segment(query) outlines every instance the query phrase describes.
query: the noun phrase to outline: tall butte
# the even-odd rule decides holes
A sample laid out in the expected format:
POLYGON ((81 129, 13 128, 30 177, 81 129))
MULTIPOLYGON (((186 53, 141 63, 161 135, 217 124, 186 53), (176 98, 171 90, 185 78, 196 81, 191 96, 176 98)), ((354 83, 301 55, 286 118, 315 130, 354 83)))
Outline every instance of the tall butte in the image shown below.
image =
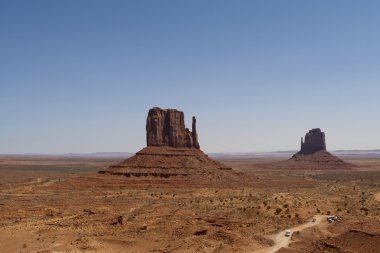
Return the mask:
POLYGON ((146 126, 147 136, 147 146, 158 146, 156 147, 166 146, 178 148, 182 148, 184 147, 200 149, 196 129, 196 119, 194 116, 192 119, 192 131, 185 127, 184 120, 184 113, 180 111, 173 109, 168 109, 164 110, 160 108, 156 107, 149 110, 147 120, 146 126))
POLYGON ((133 156, 118 164, 111 166, 107 169, 98 172, 102 174, 121 175, 132 179, 157 180, 164 178, 169 178, 175 180, 183 180, 206 184, 218 181, 226 183, 238 182, 242 180, 241 175, 225 165, 210 158, 206 154, 200 150, 196 125, 196 118, 192 117, 192 131, 185 127, 184 113, 175 109, 163 109, 155 107, 148 111, 146 126, 146 136, 147 146, 138 152, 133 156))
POLYGON ((305 136, 305 143, 301 137, 301 148, 300 153, 303 154, 312 154, 319 151, 326 151, 325 133, 320 130, 319 128, 317 128, 310 130, 305 136))
POLYGON ((293 164, 293 166, 301 168, 309 169, 349 169, 355 166, 354 165, 346 162, 339 158, 333 155, 326 150, 326 144, 325 133, 321 131, 318 127, 307 132, 304 139, 301 137, 301 147, 300 151, 293 155, 291 159, 289 160, 290 164, 289 165, 293 164))

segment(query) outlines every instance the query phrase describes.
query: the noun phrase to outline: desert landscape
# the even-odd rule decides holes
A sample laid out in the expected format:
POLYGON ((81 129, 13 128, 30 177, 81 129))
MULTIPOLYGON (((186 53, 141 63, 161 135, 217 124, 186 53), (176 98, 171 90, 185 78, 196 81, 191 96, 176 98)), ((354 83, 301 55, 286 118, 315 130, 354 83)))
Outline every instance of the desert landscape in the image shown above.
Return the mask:
POLYGON ((259 169, 261 162, 276 160, 280 158, 221 158, 219 160, 250 177, 251 184, 222 186, 186 185, 179 179, 155 179, 112 177, 95 173, 100 169, 120 161, 91 158, 85 159, 62 157, 1 157, 0 198, 0 252, 7 252, 271 252, 258 250, 271 247, 274 242, 271 236, 283 230, 306 223, 316 215, 337 215, 343 219, 330 225, 324 218, 320 225, 306 229, 293 235, 289 247, 278 252, 379 252, 380 232, 380 157, 352 157, 345 159, 359 167, 343 171, 287 170, 259 169))
MULTIPOLYGON (((379 151, 369 154, 353 153, 344 156, 345 164, 350 164, 349 168, 330 169, 331 163, 324 160, 318 165, 309 167, 311 161, 317 163, 315 152, 325 152, 324 137, 310 142, 307 134, 304 146, 323 141, 307 160, 297 158, 297 168, 284 169, 294 157, 285 158, 277 154, 249 155, 220 154, 211 159, 200 150, 199 143, 182 136, 197 136, 184 128, 183 112, 153 108, 147 118, 147 147, 120 163, 123 157, 101 156, 1 156, 0 169, 0 252, 187 252, 380 252, 380 158, 379 151), (339 220, 328 222, 327 216, 338 216, 339 220), (291 230, 291 236, 285 236, 285 230, 291 230), (177 129, 170 132, 165 129, 177 129)), ((339 159, 327 152, 333 161, 339 159)), ((195 119, 192 132, 196 134, 195 119)))
POLYGON ((0 253, 380 253, 380 59, 380 1, 321 0, 317 1, 219 0, 60 0, 0 0, 0 253))

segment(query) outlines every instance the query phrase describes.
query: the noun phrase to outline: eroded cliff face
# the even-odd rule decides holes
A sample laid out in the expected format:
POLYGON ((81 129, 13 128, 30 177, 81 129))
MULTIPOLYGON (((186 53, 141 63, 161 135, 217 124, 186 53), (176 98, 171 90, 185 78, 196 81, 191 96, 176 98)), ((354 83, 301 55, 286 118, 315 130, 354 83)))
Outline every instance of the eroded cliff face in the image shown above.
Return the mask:
POLYGON ((150 108, 147 118, 146 128, 147 134, 147 146, 161 146, 176 147, 180 148, 184 147, 200 149, 196 129, 196 120, 193 116, 192 131, 186 128, 185 129, 184 117, 184 113, 180 111, 173 109, 166 109, 166 110, 156 107, 151 109, 150 108))
POLYGON ((163 178, 169 178, 174 179, 166 182, 186 182, 193 185, 226 185, 232 183, 250 182, 247 178, 242 176, 240 172, 235 172, 229 167, 221 163, 210 158, 200 150, 196 126, 196 118, 192 117, 192 131, 185 127, 184 118, 184 113, 174 109, 163 109, 155 107, 149 110, 147 118, 146 129, 147 146, 128 159, 115 165, 111 165, 108 169, 99 171, 100 174, 121 175, 136 180, 141 177, 142 182, 151 182, 159 180, 163 178))
POLYGON ((305 140, 304 142, 302 138, 301 141, 301 148, 300 153, 305 154, 311 154, 322 150, 326 151, 325 133, 320 130, 322 129, 316 128, 311 130, 305 135, 305 140))

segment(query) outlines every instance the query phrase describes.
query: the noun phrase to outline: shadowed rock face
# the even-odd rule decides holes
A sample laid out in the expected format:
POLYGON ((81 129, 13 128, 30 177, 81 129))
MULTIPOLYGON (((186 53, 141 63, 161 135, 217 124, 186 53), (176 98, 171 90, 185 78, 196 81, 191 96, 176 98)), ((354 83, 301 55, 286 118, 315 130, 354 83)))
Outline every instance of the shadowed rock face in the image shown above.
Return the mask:
POLYGON ((160 108, 156 107, 149 110, 146 127, 147 135, 147 146, 165 146, 181 148, 184 147, 200 149, 196 129, 196 120, 193 116, 192 131, 186 128, 185 129, 184 117, 184 113, 180 111, 173 109, 168 109, 164 110, 160 108))
POLYGON ((292 156, 292 158, 286 161, 274 163, 266 167, 280 169, 284 168, 287 169, 316 169, 320 170, 325 169, 350 169, 356 166, 355 165, 348 163, 326 151, 325 134, 319 128, 315 128, 306 133, 305 138, 305 142, 301 138, 301 150, 292 156))
POLYGON ((301 148, 300 153, 305 154, 311 154, 322 150, 326 151, 325 133, 320 130, 319 128, 317 128, 310 130, 305 136, 305 142, 301 137, 301 148))

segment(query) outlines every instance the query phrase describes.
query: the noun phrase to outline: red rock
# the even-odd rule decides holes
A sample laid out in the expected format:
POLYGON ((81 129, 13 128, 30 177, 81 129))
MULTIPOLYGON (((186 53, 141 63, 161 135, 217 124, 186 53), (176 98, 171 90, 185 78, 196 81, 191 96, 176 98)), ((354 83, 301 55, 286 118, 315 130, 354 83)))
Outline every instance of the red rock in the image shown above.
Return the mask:
POLYGON ((192 118, 192 135, 193 147, 199 149, 200 149, 200 145, 199 145, 197 132, 196 127, 196 119, 194 115, 192 118))
POLYGON ((300 153, 305 154, 311 154, 322 150, 326 150, 325 133, 320 130, 319 128, 317 128, 310 130, 305 136, 305 143, 301 137, 301 148, 300 153))
POLYGON ((99 171, 100 174, 106 174, 124 176, 133 180, 139 180, 149 182, 164 180, 170 178, 170 182, 187 182, 193 185, 222 185, 250 183, 249 177, 241 175, 241 172, 236 172, 229 167, 221 163, 210 158, 200 150, 196 126, 196 120, 194 116, 192 119, 192 131, 185 127, 183 112, 173 109, 164 110, 156 107, 151 109, 148 114, 146 126, 147 136, 147 146, 131 157, 122 162, 111 166, 105 170, 99 171))
POLYGON ((191 147, 199 149, 199 145, 198 140, 196 129, 196 120, 193 116, 192 131, 191 133, 189 129, 185 128, 184 117, 184 113, 180 111, 173 109, 168 109, 164 110, 160 108, 156 107, 149 110, 146 126, 147 136, 147 146, 157 146, 180 147, 191 147))
POLYGON ((284 169, 291 170, 295 169, 310 170, 327 170, 346 169, 350 169, 356 166, 354 164, 348 163, 328 152, 327 152, 326 148, 325 133, 320 130, 319 128, 315 128, 306 133, 305 138, 305 142, 303 142, 303 137, 301 140, 301 150, 292 156, 289 160, 275 162, 259 165, 263 168, 276 169, 284 169))

